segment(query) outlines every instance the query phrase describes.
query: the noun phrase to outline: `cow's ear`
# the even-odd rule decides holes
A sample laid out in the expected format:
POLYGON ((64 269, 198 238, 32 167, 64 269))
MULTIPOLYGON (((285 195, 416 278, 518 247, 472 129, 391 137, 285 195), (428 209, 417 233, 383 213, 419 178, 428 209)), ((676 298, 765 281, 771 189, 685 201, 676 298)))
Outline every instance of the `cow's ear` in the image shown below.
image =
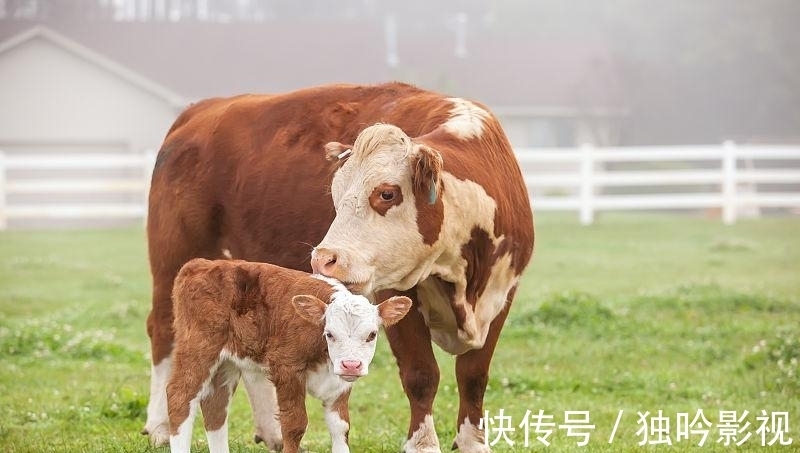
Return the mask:
POLYGON ((352 154, 352 149, 353 145, 349 145, 336 142, 330 142, 325 145, 325 156, 328 161, 338 161, 342 162, 348 157, 352 154))
POLYGON ((388 327, 397 323, 408 313, 412 305, 411 299, 405 296, 396 296, 385 300, 378 305, 378 311, 383 324, 388 327))
POLYGON ((321 300, 311 295, 297 295, 292 298, 292 303, 298 315, 304 319, 316 325, 322 325, 324 322, 324 316, 327 305, 321 300))
POLYGON ((423 144, 414 144, 412 155, 413 177, 413 184, 415 197, 422 197, 429 204, 435 204, 438 197, 441 191, 441 176, 443 161, 441 154, 436 150, 423 144))

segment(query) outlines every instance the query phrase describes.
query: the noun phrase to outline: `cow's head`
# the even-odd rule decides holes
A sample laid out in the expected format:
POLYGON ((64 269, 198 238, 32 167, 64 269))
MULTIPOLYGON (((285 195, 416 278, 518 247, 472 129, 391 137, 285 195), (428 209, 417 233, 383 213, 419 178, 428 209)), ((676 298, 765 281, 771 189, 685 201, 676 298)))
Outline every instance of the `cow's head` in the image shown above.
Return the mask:
POLYGON ((411 300, 404 296, 398 296, 387 299, 376 306, 371 304, 365 297, 351 294, 343 288, 334 294, 329 305, 312 295, 298 295, 293 297, 292 302, 298 315, 315 324, 324 326, 324 333, 328 347, 328 352, 335 374, 350 382, 368 374, 368 368, 374 356, 378 331, 381 325, 388 326, 393 325, 405 316, 412 304, 411 300))
POLYGON ((334 142, 326 145, 328 159, 345 159, 333 178, 331 189, 336 216, 324 239, 312 252, 311 264, 314 272, 340 280, 355 291, 364 293, 389 288, 404 290, 414 285, 429 272, 431 249, 438 239, 442 224, 443 206, 441 198, 442 186, 442 158, 439 152, 423 144, 415 142, 396 126, 385 124, 378 124, 361 131, 349 153, 348 146, 334 142))

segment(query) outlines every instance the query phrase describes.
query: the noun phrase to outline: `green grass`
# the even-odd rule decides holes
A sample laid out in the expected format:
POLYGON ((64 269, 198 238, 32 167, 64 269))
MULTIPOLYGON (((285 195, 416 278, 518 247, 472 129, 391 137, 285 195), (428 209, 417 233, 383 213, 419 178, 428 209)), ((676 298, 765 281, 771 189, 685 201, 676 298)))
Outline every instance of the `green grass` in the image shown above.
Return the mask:
MULTIPOLYGON (((751 220, 727 227, 714 220, 642 215, 607 215, 590 227, 580 227, 571 217, 549 214, 538 217, 535 258, 523 280, 493 363, 485 407, 491 417, 511 416, 513 448, 500 440, 495 451, 729 451, 717 442, 720 411, 746 412, 752 437, 736 451, 796 451, 800 445, 800 377, 800 218, 751 220), (533 429, 527 448, 521 424, 527 411, 551 415, 556 426, 564 423, 564 411, 588 411, 593 429, 587 447, 581 447, 562 429, 554 428, 549 449, 535 440, 533 429), (791 446, 762 447, 757 431, 761 412, 788 411, 791 446), (668 418, 672 447, 639 445, 639 412, 659 413, 668 418), (700 409, 711 425, 704 447, 696 446, 699 436, 677 442, 677 415, 684 412, 692 419, 700 409), (607 443, 620 410, 623 414, 612 444, 607 443)), ((21 452, 167 451, 148 447, 146 438, 138 434, 143 425, 149 386, 149 346, 143 323, 149 309, 149 285, 144 234, 138 229, 104 231, 2 232, 0 241, 0 451, 21 452)), ((408 413, 394 361, 382 336, 370 376, 356 384, 351 402, 353 451, 397 452, 405 436, 408 413)), ((435 409, 436 426, 445 452, 453 440, 457 401, 452 358, 438 351, 442 376, 435 409)), ((230 420, 232 451, 259 452, 265 449, 252 443, 252 420, 243 391, 237 392, 230 420)), ((310 451, 329 451, 329 441, 318 403, 309 398, 310 426, 302 444, 310 451)), ((199 422, 194 433, 197 451, 204 451, 205 443, 199 422)))

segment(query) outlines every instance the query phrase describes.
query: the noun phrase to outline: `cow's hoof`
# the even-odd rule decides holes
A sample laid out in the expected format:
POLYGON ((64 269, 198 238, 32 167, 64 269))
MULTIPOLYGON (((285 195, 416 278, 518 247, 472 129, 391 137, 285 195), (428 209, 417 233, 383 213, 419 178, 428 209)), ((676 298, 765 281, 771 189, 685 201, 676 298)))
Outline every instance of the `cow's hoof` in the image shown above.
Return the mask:
POLYGON ((154 447, 158 447, 166 445, 169 443, 169 429, 167 424, 160 424, 152 428, 146 426, 141 432, 141 434, 149 436, 150 443, 154 447))
POLYGON ((442 453, 438 445, 414 445, 407 441, 403 447, 402 452, 405 453, 442 453))
POLYGON ((256 444, 263 443, 268 450, 278 452, 282 451, 283 444, 281 439, 279 436, 278 438, 266 439, 257 433, 254 436, 254 441, 256 444))
POLYGON ((456 450, 462 453, 493 453, 489 446, 482 443, 470 443, 469 445, 461 446, 460 447, 455 441, 452 446, 452 450, 456 450))

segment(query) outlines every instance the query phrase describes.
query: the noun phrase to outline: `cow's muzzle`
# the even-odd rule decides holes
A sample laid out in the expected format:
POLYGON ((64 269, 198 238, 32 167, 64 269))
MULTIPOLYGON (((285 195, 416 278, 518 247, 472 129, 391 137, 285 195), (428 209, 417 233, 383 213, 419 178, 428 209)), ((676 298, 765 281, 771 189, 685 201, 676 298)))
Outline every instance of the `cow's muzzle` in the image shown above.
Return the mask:
POLYGON ((337 274, 341 274, 339 262, 337 253, 331 250, 323 248, 315 248, 312 252, 311 264, 313 272, 329 277, 338 279, 337 274))

